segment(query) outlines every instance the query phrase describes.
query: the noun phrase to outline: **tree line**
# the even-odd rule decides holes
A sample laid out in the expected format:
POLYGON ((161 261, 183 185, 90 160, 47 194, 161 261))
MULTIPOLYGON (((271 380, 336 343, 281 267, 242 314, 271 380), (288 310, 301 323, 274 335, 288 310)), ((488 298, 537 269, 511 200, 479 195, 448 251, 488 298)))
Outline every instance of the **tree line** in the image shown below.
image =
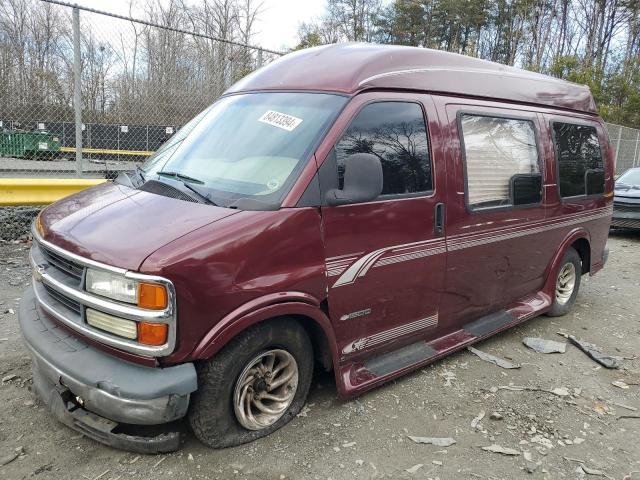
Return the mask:
POLYGON ((511 65, 588 85, 591 89, 602 117, 609 122, 640 128, 640 0, 396 0, 386 4, 379 0, 327 0, 326 12, 319 18, 300 25, 298 48, 348 41, 360 41, 423 47, 449 51, 511 65))
MULTIPOLYGON (((81 76, 83 123, 100 122, 130 124, 180 125, 187 121, 209 104, 234 82, 274 56, 242 45, 251 43, 260 9, 258 0, 204 0, 187 4, 185 0, 145 0, 142 8, 135 9, 135 16, 146 22, 164 25, 166 29, 80 10, 81 76), (199 35, 188 35, 174 30, 185 30, 199 35), (210 37, 237 43, 241 45, 214 40, 210 37)), ((34 122, 73 121, 74 62, 71 9, 36 0, 1 0, 0 5, 0 120, 22 122, 25 128, 32 128, 34 122)))

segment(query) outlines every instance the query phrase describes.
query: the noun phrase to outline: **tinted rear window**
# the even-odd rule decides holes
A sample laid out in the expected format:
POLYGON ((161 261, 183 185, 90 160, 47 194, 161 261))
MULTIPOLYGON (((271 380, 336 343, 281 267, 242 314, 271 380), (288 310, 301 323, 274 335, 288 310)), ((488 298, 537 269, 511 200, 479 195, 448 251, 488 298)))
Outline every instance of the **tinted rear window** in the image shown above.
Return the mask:
POLYGON ((570 197, 604 192, 604 165, 596 128, 592 126, 553 122, 553 131, 558 168, 560 193, 562 197, 570 197))

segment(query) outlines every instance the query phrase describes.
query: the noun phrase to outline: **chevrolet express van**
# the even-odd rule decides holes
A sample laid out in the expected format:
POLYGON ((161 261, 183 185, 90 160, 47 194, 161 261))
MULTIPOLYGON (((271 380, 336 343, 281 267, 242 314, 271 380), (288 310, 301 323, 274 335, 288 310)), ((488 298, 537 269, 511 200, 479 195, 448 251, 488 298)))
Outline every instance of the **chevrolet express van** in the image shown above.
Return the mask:
POLYGON ((210 447, 226 447, 257 439, 282 427, 300 411, 308 393, 315 362, 334 372, 338 396, 349 398, 540 314, 564 315, 574 304, 582 276, 603 268, 613 199, 613 152, 587 87, 481 60, 427 49, 345 43, 294 52, 244 78, 184 127, 135 172, 71 196, 45 208, 34 223, 30 256, 34 280, 21 301, 20 324, 33 359, 34 390, 60 421, 90 437, 116 447, 143 452, 171 451, 179 446, 179 419, 186 417, 195 435, 210 447))

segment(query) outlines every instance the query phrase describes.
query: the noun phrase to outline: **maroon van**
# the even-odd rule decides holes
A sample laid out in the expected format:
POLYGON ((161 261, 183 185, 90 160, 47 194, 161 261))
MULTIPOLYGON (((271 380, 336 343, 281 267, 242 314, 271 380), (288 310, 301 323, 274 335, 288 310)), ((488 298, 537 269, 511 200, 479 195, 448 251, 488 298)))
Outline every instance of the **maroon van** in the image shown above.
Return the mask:
POLYGON ((34 389, 59 420, 88 436, 113 446, 143 452, 169 451, 179 447, 179 419, 186 417, 196 437, 212 447, 227 447, 260 438, 282 427, 301 410, 309 390, 315 361, 334 373, 339 397, 351 397, 540 314, 563 315, 573 307, 583 274, 594 274, 604 266, 614 187, 612 149, 588 87, 472 58, 420 48, 345 44, 303 50, 286 56, 246 77, 170 139, 137 171, 66 198, 44 209, 34 224, 30 257, 35 280, 22 299, 19 323, 33 358, 34 389))

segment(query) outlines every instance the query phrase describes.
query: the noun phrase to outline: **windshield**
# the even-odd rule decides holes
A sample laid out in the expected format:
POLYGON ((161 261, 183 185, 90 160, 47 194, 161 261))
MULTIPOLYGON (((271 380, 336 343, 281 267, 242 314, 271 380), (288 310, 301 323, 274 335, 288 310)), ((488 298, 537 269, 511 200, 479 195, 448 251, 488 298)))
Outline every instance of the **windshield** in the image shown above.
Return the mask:
POLYGON ((278 206, 319 140, 321 135, 337 115, 348 98, 332 94, 280 92, 276 93, 258 93, 228 96, 220 99, 183 127, 141 166, 145 177, 161 179, 171 177, 197 185, 199 190, 205 190, 209 198, 218 205, 229 206, 240 199, 249 198, 264 204, 278 206))
POLYGON ((618 179, 616 183, 621 184, 632 186, 640 185, 640 169, 631 169, 626 172, 620 177, 618 179))

